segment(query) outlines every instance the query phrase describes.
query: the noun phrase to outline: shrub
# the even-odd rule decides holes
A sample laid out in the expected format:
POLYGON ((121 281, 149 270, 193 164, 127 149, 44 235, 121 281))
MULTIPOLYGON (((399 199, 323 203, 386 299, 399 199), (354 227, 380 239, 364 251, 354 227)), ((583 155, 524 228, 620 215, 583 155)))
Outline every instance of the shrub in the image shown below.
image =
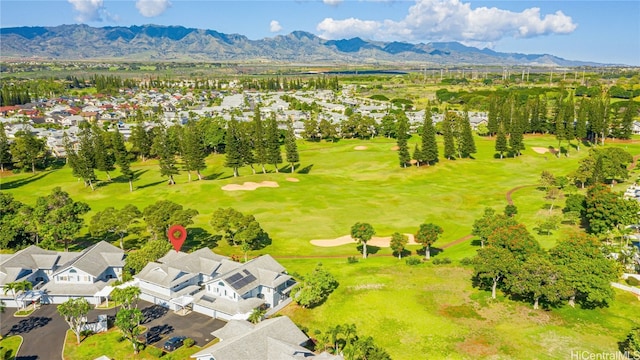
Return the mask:
POLYGON ((147 346, 145 349, 148 354, 154 357, 160 358, 163 354, 163 350, 153 346, 147 346))
POLYGON ((473 264, 473 259, 468 257, 466 257, 460 260, 460 264, 463 266, 469 266, 473 264))
POLYGON ((291 294, 292 299, 304 308, 311 308, 320 304, 325 301, 328 296, 338 287, 339 283, 331 274, 322 268, 322 264, 318 264, 312 273, 307 275, 292 289, 291 294))
POLYGON ((626 283, 631 286, 636 286, 640 285, 640 280, 639 280, 635 277, 630 276, 626 279, 626 283))
POLYGON ((422 263, 422 259, 420 257, 412 256, 410 257, 409 257, 405 260, 406 264, 411 266, 418 265, 422 263))
POLYGON ((358 263, 358 259, 354 256, 350 256, 347 258, 347 262, 350 264, 358 263))
POLYGON ((447 258, 449 257, 441 258, 439 258, 437 257, 433 259, 432 262, 434 265, 449 264, 451 263, 451 259, 447 258))
POLYGON ((191 338, 186 338, 183 343, 184 346, 188 348, 192 347, 195 343, 195 342, 196 341, 191 338))

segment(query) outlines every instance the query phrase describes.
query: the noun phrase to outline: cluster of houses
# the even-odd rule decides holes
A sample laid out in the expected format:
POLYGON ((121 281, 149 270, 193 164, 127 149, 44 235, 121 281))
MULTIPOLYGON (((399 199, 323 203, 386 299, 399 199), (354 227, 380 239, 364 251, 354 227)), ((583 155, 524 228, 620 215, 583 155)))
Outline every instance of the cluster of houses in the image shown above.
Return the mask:
MULTIPOLYGON (((289 293, 295 282, 282 266, 269 255, 264 255, 244 263, 239 263, 217 254, 207 247, 190 253, 171 251, 156 262, 151 262, 139 273, 134 276, 134 280, 119 286, 138 286, 141 291, 140 299, 175 310, 187 309, 227 321, 233 319, 246 319, 256 307, 275 309, 290 301, 289 293)), ((7 307, 23 307, 33 302, 44 304, 60 304, 71 298, 84 297, 90 304, 98 305, 107 300, 115 282, 122 279, 125 255, 124 251, 106 242, 102 241, 80 252, 61 252, 43 249, 34 245, 13 254, 0 254, 0 298, 7 307), (19 282, 27 280, 33 285, 33 289, 14 296, 11 291, 3 291, 6 284, 19 282)))
POLYGON ((246 320, 255 308, 269 309, 268 314, 273 313, 291 301, 289 294, 295 282, 282 266, 269 255, 260 256, 245 263, 240 263, 214 253, 210 248, 202 248, 190 253, 171 251, 155 262, 150 262, 129 282, 115 286, 116 281, 122 280, 125 256, 124 251, 106 242, 102 241, 80 252, 61 252, 43 249, 34 245, 12 254, 0 254, 0 300, 8 307, 24 308, 29 305, 60 304, 71 298, 84 298, 94 306, 109 301, 110 294, 116 287, 137 286, 141 290, 140 299, 180 312, 186 309, 226 321, 226 326, 211 333, 222 341, 196 353, 191 357, 199 360, 220 359, 287 359, 310 358, 327 360, 343 358, 326 353, 316 354, 305 347, 310 339, 286 316, 270 318, 254 325, 246 320), (10 291, 6 284, 27 281, 33 285, 31 290, 10 291))
MULTIPOLYGON (((368 99, 363 99, 352 96, 354 91, 343 91, 341 96, 329 90, 282 92, 263 92, 211 91, 179 93, 163 92, 153 90, 123 91, 119 96, 90 95, 41 100, 23 105, 0 107, 0 122, 4 123, 6 132, 9 139, 13 138, 18 131, 29 131, 46 140, 47 145, 55 156, 65 156, 62 141, 65 131, 73 143, 79 130, 78 124, 85 121, 96 122, 101 125, 116 124, 126 140, 130 134, 134 120, 138 115, 148 116, 156 109, 162 109, 155 121, 143 122, 149 129, 159 123, 169 126, 176 124, 183 124, 190 118, 212 117, 220 116, 228 121, 233 116, 240 121, 249 121, 253 119, 255 104, 261 104, 261 111, 265 117, 274 114, 281 123, 292 121, 295 134, 300 138, 304 128, 304 121, 309 120, 311 114, 307 111, 289 110, 289 103, 280 97, 285 94, 301 102, 309 104, 315 103, 322 109, 318 120, 325 119, 337 125, 346 119, 345 110, 350 107, 355 112, 372 117, 378 124, 389 108, 389 103, 368 99), (214 103, 221 105, 213 105, 212 99, 222 100, 214 103)), ((420 125, 424 118, 424 111, 406 111, 410 124, 414 128, 420 125)), ((475 130, 479 125, 487 122, 487 113, 474 112, 469 114, 471 125, 475 130)), ((434 114, 433 119, 436 123, 443 120, 442 114, 434 114)))

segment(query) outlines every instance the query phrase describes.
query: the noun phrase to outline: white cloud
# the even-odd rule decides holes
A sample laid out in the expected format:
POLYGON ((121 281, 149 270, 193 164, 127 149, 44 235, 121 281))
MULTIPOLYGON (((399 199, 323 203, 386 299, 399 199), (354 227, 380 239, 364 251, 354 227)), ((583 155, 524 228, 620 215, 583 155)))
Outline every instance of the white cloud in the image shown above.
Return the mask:
POLYGON ((352 18, 341 20, 335 20, 331 18, 325 18, 322 22, 317 25, 317 30, 321 31, 321 37, 328 39, 338 39, 356 37, 364 37, 373 39, 373 34, 379 33, 383 25, 376 21, 368 21, 352 18))
POLYGON ((270 23, 270 32, 276 33, 282 30, 282 27, 278 20, 272 20, 270 23))
POLYGON ((324 4, 332 6, 336 6, 343 2, 343 0, 322 0, 324 4))
POLYGON ((93 21, 102 21, 102 17, 101 14, 104 10, 103 0, 67 0, 72 5, 74 9, 78 14, 75 19, 79 22, 83 23, 93 21))
POLYGON ((171 2, 168 0, 137 0, 136 7, 142 16, 147 17, 155 17, 161 15, 171 6, 171 2))
POLYGON ((416 0, 415 4, 410 7, 405 18, 399 21, 389 19, 382 21, 371 21, 352 18, 341 20, 326 18, 317 25, 317 30, 321 32, 320 37, 334 39, 357 36, 375 40, 397 40, 413 42, 444 41, 460 41, 468 43, 491 43, 507 37, 525 38, 553 34, 567 34, 573 32, 577 26, 570 17, 559 11, 552 14, 541 15, 539 8, 530 8, 517 12, 502 9, 482 7, 472 9, 470 3, 464 3, 458 0, 416 0))

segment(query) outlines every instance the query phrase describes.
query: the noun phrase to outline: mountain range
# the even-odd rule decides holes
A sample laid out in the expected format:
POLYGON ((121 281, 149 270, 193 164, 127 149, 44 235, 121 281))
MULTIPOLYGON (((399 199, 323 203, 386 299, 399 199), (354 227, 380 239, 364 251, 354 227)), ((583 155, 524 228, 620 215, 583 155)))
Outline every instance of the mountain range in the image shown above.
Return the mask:
POLYGON ((259 40, 251 40, 245 36, 237 34, 226 34, 211 30, 188 28, 180 26, 166 26, 150 25, 123 27, 92 27, 85 25, 62 25, 53 27, 16 27, 0 29, 0 57, 5 59, 12 58, 33 58, 57 60, 188 61, 245 61, 290 62, 311 64, 330 63, 383 64, 412 63, 450 65, 515 65, 538 66, 600 66, 605 64, 564 59, 548 54, 532 54, 506 53, 466 46, 457 42, 435 42, 414 44, 410 43, 370 41, 359 38, 336 40, 326 40, 308 32, 298 31, 259 40))

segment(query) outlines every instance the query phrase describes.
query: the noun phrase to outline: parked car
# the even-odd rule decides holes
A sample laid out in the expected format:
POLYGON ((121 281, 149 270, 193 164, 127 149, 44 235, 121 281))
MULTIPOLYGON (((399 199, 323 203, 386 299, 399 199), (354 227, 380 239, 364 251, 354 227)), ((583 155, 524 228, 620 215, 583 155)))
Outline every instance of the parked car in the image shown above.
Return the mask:
POLYGON ((184 336, 174 336, 167 340, 164 344, 164 350, 168 351, 172 351, 182 346, 186 337, 184 336))

